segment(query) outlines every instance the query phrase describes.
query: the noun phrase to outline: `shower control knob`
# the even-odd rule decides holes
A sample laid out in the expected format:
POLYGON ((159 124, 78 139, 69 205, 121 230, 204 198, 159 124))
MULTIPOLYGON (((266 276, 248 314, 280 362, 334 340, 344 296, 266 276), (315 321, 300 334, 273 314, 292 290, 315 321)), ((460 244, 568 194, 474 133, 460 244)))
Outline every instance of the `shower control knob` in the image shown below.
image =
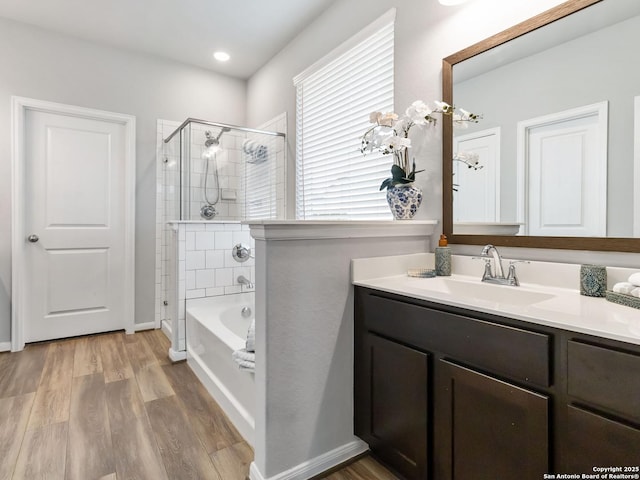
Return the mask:
POLYGON ((238 262, 243 263, 250 259, 248 258, 253 258, 251 255, 251 248, 242 244, 238 244, 233 247, 232 251, 232 255, 234 259, 238 262))
POLYGON ((39 237, 37 235, 33 234, 32 234, 28 236, 27 239, 30 243, 35 243, 39 241, 39 237))

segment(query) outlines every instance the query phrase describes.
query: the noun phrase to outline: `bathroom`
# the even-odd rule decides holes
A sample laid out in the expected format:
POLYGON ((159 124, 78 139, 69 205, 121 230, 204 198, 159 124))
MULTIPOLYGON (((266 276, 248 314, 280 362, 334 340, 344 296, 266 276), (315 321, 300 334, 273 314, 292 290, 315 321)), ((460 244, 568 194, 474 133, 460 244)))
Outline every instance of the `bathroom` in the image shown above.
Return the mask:
MULTIPOLYGON (((393 5, 382 1, 338 0, 316 4, 316 11, 307 11, 303 22, 278 48, 247 71, 230 73, 230 66, 208 66, 211 51, 198 67, 185 60, 193 54, 168 45, 166 55, 155 52, 143 40, 152 22, 166 36, 176 39, 197 25, 205 31, 217 12, 203 15, 203 5, 195 3, 179 12, 167 12, 163 25, 148 14, 158 6, 116 18, 104 38, 88 36, 108 13, 64 2, 39 5, 39 11, 21 17, 16 7, 7 3, 0 10, 0 50, 5 63, 0 84, 4 101, 0 106, 0 147, 4 153, 0 166, 0 254, 0 344, 3 351, 11 350, 12 246, 13 216, 11 96, 17 96, 131 115, 136 120, 135 173, 134 317, 137 328, 154 328, 161 320, 157 314, 157 245, 161 240, 157 228, 158 199, 157 194, 159 146, 158 121, 182 122, 188 118, 286 133, 286 181, 283 219, 296 219, 296 93, 292 79, 395 7, 393 111, 401 111, 418 98, 428 102, 443 99, 441 59, 563 2, 556 0, 537 1, 474 0, 458 6, 443 6, 436 0, 411 0, 393 5), (54 14, 45 9, 73 9, 62 14, 74 23, 39 24, 54 14), (267 126, 286 113, 285 128, 267 126)), ((430 235, 418 224, 395 225, 392 234, 372 230, 359 238, 337 226, 289 225, 295 233, 287 232, 287 223, 256 223, 252 228, 255 262, 256 317, 308 319, 297 329, 274 320, 267 332, 256 331, 258 345, 271 345, 268 365, 256 364, 256 402, 264 407, 256 413, 255 465, 252 478, 305 478, 304 473, 294 476, 297 467, 313 460, 317 467, 333 467, 358 451, 353 432, 353 325, 353 292, 350 286, 349 265, 350 259, 434 251, 441 230, 448 220, 444 216, 442 149, 439 124, 434 138, 415 151, 417 168, 427 170, 415 178, 426 195, 415 222, 438 221, 430 235), (345 454, 335 450, 350 444, 345 454), (279 350, 284 344, 293 351, 279 350)), ((529 236, 518 246, 496 243, 503 257, 545 262, 592 263, 616 267, 640 268, 635 241, 611 239, 587 242, 567 251, 562 245, 540 242, 529 236)), ((465 238, 452 239, 453 254, 479 255, 483 245, 465 238)), ((632 183, 632 176, 610 172, 610 182, 632 183)), ((244 11, 238 22, 253 20, 252 13, 244 11)), ((325 129, 332 131, 332 120, 327 120, 325 129)), ((519 270, 523 282, 526 267, 519 270)))

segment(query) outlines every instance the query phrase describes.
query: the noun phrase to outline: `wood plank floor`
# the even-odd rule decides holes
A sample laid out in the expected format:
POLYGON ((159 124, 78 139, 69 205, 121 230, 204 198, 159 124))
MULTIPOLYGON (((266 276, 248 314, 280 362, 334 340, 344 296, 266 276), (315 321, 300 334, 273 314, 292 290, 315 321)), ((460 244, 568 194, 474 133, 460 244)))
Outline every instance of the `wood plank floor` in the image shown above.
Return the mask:
MULTIPOLYGON (((129 335, 119 332, 29 345, 20 353, 0 353, 0 480, 130 480, 246 480, 254 453, 185 363, 171 364, 167 356, 169 341, 159 329, 129 335)), ((329 480, 397 480, 394 476, 370 457, 364 457, 344 468, 323 477, 329 480)))

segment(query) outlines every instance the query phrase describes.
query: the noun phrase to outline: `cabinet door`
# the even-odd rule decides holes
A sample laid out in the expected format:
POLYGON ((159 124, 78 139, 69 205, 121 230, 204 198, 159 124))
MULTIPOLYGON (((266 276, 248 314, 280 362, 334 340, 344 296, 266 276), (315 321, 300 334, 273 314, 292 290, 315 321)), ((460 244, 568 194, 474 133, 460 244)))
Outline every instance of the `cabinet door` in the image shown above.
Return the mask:
POLYGON ((492 480, 499 479, 540 480, 549 470, 548 398, 544 396, 442 360, 436 365, 437 389, 435 394, 436 450, 436 478, 456 480, 492 480))
POLYGON ((363 411, 368 413, 365 423, 365 432, 358 432, 369 444, 373 452, 384 462, 408 479, 418 479, 422 480, 427 478, 427 436, 428 398, 427 394, 428 376, 428 355, 424 353, 372 334, 367 333, 364 341, 366 370, 364 373, 370 380, 367 398, 368 405, 363 411))
POLYGON ((566 472, 593 474, 593 467, 602 466, 638 466, 640 459, 640 430, 573 406, 568 406, 566 447, 567 453, 567 464, 564 468, 566 472))

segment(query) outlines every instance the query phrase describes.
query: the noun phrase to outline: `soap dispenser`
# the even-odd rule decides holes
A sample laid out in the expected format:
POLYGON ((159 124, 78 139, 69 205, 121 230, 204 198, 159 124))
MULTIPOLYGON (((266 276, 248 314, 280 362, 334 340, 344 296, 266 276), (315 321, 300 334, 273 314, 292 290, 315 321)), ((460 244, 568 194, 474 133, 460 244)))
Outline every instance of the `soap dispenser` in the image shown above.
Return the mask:
POLYGON ((446 235, 442 234, 439 240, 438 245, 435 249, 435 265, 436 275, 441 276, 451 276, 451 250, 448 245, 448 241, 446 235))

